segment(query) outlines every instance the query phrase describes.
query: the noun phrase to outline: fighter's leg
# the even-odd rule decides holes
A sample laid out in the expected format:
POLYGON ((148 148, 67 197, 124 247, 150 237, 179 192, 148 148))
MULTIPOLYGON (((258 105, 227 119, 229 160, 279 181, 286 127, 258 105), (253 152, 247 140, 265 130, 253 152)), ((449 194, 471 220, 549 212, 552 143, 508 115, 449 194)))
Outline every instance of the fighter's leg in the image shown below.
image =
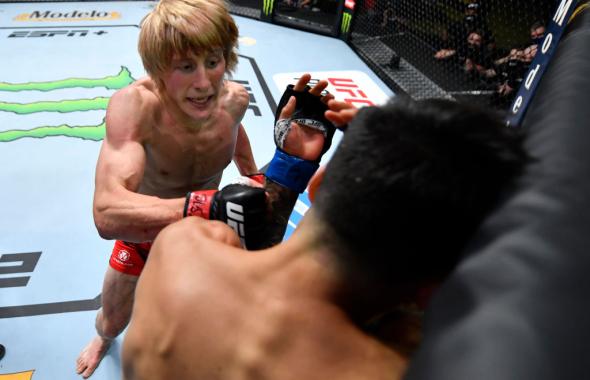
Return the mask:
POLYGON ((97 314, 96 323, 97 334, 82 351, 77 360, 77 373, 82 375, 83 378, 88 378, 95 371, 114 339, 122 332, 127 325, 130 319, 133 304, 135 288, 139 277, 135 275, 124 274, 109 267, 105 275, 101 299, 102 303, 102 307, 97 314))

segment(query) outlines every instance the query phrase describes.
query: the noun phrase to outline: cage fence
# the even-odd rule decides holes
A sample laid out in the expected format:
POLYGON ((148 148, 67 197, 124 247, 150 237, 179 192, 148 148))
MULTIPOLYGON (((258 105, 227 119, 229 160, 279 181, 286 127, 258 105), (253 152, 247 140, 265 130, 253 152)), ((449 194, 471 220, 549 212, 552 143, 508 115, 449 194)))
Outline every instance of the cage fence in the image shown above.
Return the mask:
POLYGON ((505 109, 511 102, 536 52, 536 48, 544 31, 544 26, 559 1, 540 0, 362 0, 356 2, 356 13, 349 42, 352 47, 390 87, 413 98, 444 97, 505 109))

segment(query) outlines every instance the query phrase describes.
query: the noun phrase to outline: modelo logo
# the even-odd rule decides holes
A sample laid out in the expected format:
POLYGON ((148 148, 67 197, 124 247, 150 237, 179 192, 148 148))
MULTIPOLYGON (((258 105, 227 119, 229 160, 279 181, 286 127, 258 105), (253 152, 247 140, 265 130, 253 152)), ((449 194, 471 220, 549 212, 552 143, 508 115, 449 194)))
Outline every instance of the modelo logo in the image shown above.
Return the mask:
MULTIPOLYGON (((573 0, 562 0, 552 20, 554 22, 560 27, 562 27, 569 9, 572 4, 573 0)), ((530 69, 524 83, 524 87, 527 92, 530 91, 538 76, 543 63, 546 64, 547 62, 536 63, 535 67, 530 69)), ((553 33, 549 32, 544 39, 540 51, 543 56, 545 56, 553 46, 554 37, 553 33)), ((517 97, 512 106, 512 113, 517 114, 523 105, 525 93, 517 97)))
POLYGON ((64 13, 60 12, 44 11, 45 12, 37 11, 18 15, 13 19, 16 21, 76 21, 101 20, 113 20, 122 18, 120 12, 95 11, 97 10, 89 11, 74 11, 64 13))

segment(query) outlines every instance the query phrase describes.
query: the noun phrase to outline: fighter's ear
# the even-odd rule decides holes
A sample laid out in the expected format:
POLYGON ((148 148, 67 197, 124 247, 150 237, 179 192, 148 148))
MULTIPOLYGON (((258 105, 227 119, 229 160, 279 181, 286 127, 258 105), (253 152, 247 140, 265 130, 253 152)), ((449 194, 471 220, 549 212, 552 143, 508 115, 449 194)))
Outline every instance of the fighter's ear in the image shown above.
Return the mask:
POLYGON ((315 195, 317 190, 321 184, 322 181, 324 176, 325 170, 325 165, 320 167, 312 177, 309 182, 308 190, 309 198, 312 203, 314 202, 315 195))

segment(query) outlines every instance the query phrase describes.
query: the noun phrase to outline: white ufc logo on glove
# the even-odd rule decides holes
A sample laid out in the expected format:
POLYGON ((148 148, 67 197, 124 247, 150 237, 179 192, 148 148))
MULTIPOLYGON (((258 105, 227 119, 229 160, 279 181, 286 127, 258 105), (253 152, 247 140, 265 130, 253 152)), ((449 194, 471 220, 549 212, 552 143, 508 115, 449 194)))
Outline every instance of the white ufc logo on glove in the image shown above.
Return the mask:
POLYGON ((244 214, 243 206, 231 202, 227 202, 226 206, 227 224, 239 235, 242 245, 245 246, 245 240, 244 224, 244 219, 243 212, 244 214))

